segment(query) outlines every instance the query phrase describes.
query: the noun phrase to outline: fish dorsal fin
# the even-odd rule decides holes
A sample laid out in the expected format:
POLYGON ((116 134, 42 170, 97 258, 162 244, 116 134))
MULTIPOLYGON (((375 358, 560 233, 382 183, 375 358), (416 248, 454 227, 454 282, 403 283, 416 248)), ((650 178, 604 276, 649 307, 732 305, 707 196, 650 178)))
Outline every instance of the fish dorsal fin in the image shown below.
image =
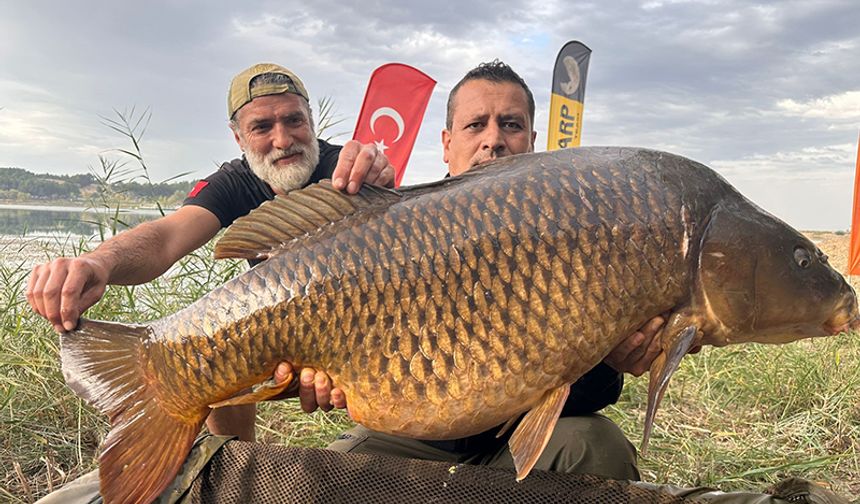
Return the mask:
POLYGON ((511 437, 508 443, 517 473, 516 480, 520 481, 527 476, 541 455, 550 438, 570 391, 570 384, 566 384, 547 391, 536 406, 527 413, 511 437))
POLYGON ((236 220, 226 231, 215 247, 215 258, 266 259, 277 249, 293 239, 306 235, 330 223, 338 221, 349 215, 368 208, 388 205, 401 199, 402 194, 394 190, 364 184, 356 194, 350 195, 334 189, 328 179, 316 184, 278 196, 255 209, 247 215, 236 220))

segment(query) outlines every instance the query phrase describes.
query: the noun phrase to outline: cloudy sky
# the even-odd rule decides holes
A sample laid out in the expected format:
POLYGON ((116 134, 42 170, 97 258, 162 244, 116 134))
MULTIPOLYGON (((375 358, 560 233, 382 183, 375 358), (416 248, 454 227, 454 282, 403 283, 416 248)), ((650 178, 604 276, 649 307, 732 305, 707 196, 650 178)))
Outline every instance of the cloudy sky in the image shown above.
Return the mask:
POLYGON ((99 119, 121 109, 151 110, 151 122, 141 145, 153 179, 162 180, 184 171, 201 178, 239 153, 225 122, 226 87, 234 74, 253 63, 273 60, 296 71, 310 90, 311 99, 330 96, 343 123, 333 131, 351 136, 369 74, 380 64, 395 61, 415 66, 438 81, 406 173, 405 183, 433 180, 445 173, 439 142, 447 92, 465 72, 480 62, 499 58, 513 66, 531 86, 537 102, 538 151, 545 148, 551 73, 557 51, 567 40, 579 39, 593 50, 586 88, 583 145, 632 145, 672 151, 711 165, 759 205, 801 229, 848 229, 860 118, 860 3, 853 0, 780 1, 756 3, 738 0, 546 1, 399 2, 366 0, 350 7, 344 2, 294 0, 226 2, 180 1, 0 1, 0 166, 15 166, 37 172, 84 173, 112 148, 128 148, 128 144, 99 119))

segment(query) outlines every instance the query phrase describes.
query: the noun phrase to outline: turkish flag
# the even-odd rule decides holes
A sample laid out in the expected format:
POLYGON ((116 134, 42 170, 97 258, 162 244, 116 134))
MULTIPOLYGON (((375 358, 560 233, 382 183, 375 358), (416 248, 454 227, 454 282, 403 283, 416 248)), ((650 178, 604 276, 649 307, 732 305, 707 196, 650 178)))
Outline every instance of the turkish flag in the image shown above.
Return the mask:
POLYGON ((374 71, 370 78, 362 107, 357 122, 353 139, 363 143, 374 142, 381 151, 385 153, 395 170, 395 185, 399 187, 427 105, 436 81, 420 71, 407 65, 396 63, 390 63, 381 66, 374 71))

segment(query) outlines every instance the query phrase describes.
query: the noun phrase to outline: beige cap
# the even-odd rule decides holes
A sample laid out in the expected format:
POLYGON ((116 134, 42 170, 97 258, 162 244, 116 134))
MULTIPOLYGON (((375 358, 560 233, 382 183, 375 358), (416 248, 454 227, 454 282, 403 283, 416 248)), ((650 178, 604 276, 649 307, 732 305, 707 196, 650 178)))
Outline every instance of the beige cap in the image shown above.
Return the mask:
POLYGON ((229 88, 227 105, 228 119, 232 119, 237 111, 256 97, 260 96, 284 93, 291 93, 302 96, 305 100, 309 100, 307 91, 301 80, 291 71, 279 65, 268 63, 261 63, 252 66, 238 74, 233 79, 229 88), (254 86, 253 93, 250 88, 251 81, 256 77, 265 74, 278 74, 288 77, 284 82, 275 84, 266 84, 254 86))

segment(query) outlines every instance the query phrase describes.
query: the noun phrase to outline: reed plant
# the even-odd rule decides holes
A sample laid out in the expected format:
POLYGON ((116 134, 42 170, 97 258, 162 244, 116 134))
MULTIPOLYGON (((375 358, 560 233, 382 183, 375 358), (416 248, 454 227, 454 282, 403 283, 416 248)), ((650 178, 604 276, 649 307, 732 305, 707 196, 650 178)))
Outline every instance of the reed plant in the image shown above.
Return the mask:
MULTIPOLYGON (((766 485, 790 477, 800 477, 824 483, 845 495, 860 495, 860 344, 856 333, 823 339, 807 340, 785 345, 766 345, 750 344, 724 348, 705 348, 700 354, 688 356, 672 379, 656 419, 655 428, 646 454, 641 457, 639 465, 644 480, 677 484, 713 486, 725 490, 763 489, 766 485)), ((607 414, 620 425, 634 444, 640 443, 647 396, 647 377, 633 378, 628 377, 620 401, 607 410, 607 414)))
MULTIPOLYGON (((686 358, 673 378, 658 415, 648 452, 639 459, 642 476, 646 481, 684 486, 704 485, 729 490, 758 490, 785 477, 798 476, 823 482, 845 495, 860 495, 860 340, 855 334, 778 346, 751 345, 714 349, 686 358)), ((96 466, 97 447, 108 427, 103 416, 90 409, 65 386, 59 367, 58 338, 47 322, 31 311, 23 296, 31 266, 26 259, 14 260, 16 250, 6 250, 7 261, 0 262, 0 464, 5 470, 0 479, 0 502, 29 503, 96 466)), ((131 322, 151 320, 177 311, 247 268, 241 261, 213 261, 211 243, 178 262, 167 274, 144 286, 110 286, 103 299, 85 314, 90 318, 131 322)), ((295 399, 260 404, 257 421, 259 441, 322 448, 352 424, 344 411, 304 414, 295 399)), ((112 185, 117 179, 138 176, 129 166, 103 156, 100 160, 102 188, 94 197, 92 207, 100 210, 96 240, 67 239, 41 245, 44 258, 85 253, 102 239, 126 228, 121 207, 110 199, 112 185)), ((604 412, 617 422, 635 444, 641 437, 647 393, 647 378, 628 378, 620 401, 604 412)), ((138 133, 147 120, 120 114, 114 129, 135 140, 123 154, 144 171, 138 133)))
MULTIPOLYGON (((48 323, 30 310, 23 295, 30 269, 22 263, 7 262, 0 264, 0 429, 3 437, 0 446, 0 463, 5 469, 0 485, 0 502, 30 502, 61 484, 93 468, 98 444, 107 431, 106 419, 81 402, 65 385, 59 368, 58 337, 48 323)), ((245 265, 237 261, 216 262, 211 259, 211 247, 206 247, 177 263, 169 274, 144 286, 110 286, 102 300, 87 312, 87 318, 140 322, 160 317, 178 310, 244 269, 245 265)), ((75 255, 87 250, 83 247, 69 250, 56 250, 59 255, 75 255)))
MULTIPOLYGON (((673 379, 661 408, 647 454, 640 458, 640 469, 645 481, 712 486, 725 490, 757 490, 786 477, 797 476, 823 482, 845 495, 860 495, 860 343, 854 334, 777 346, 751 345, 706 350, 685 360, 673 379)), ((0 501, 29 502, 94 467, 98 444, 108 430, 105 419, 80 401, 64 384, 58 365, 57 336, 46 322, 32 313, 22 296, 29 270, 18 264, 0 263, 0 429, 3 433, 0 462, 5 469, 0 485, 0 501)), ((179 262, 171 273, 143 287, 110 286, 103 300, 86 313, 88 317, 111 320, 144 321, 173 313, 247 267, 239 261, 215 262, 208 246, 179 262)), ((264 403, 258 409, 258 438, 263 442, 275 442, 294 446, 323 447, 352 425, 344 411, 304 414, 295 400, 264 403)), ((648 380, 628 377, 621 400, 605 412, 617 422, 636 445, 641 437, 648 380)))

